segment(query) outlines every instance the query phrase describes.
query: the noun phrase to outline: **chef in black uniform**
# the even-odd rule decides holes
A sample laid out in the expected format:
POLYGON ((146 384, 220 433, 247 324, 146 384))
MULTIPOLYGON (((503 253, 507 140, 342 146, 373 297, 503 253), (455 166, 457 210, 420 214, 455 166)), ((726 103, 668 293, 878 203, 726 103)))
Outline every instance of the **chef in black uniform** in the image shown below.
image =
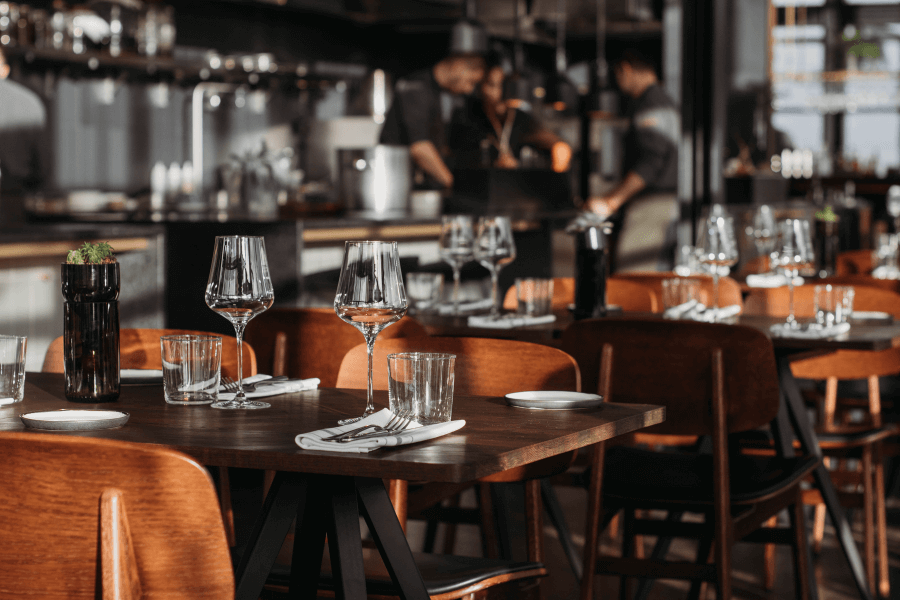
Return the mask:
POLYGON ((451 54, 429 69, 419 71, 398 80, 395 86, 393 100, 380 135, 380 144, 409 146, 412 160, 428 179, 429 187, 452 189, 453 175, 445 160, 449 153, 446 136, 446 130, 454 108, 453 95, 470 95, 485 75, 485 58, 478 54, 451 54))
POLYGON ((630 98, 629 127, 625 138, 624 177, 606 196, 589 198, 585 206, 587 210, 609 216, 617 224, 613 242, 613 260, 615 270, 671 270, 673 261, 674 231, 678 216, 678 206, 676 193, 678 161, 678 141, 680 137, 680 114, 674 103, 660 85, 652 62, 637 51, 626 50, 614 65, 614 72, 619 89, 630 98))

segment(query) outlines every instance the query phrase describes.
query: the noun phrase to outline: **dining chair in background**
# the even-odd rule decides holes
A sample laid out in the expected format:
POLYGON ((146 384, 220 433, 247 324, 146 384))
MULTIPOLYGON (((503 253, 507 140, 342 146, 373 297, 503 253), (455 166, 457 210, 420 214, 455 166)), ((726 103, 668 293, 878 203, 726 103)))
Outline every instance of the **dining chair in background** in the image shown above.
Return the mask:
POLYGON ((837 253, 835 264, 835 275, 840 276, 861 274, 866 275, 871 274, 878 264, 877 253, 873 250, 850 250, 837 253))
MULTIPOLYGON (((320 378, 320 387, 335 387, 341 362, 346 353, 364 339, 358 330, 340 319, 332 308, 281 308, 275 307, 254 318, 254 327, 246 329, 245 338, 254 348, 261 371, 277 375, 284 375, 299 379, 320 378)), ((379 335, 379 340, 397 337, 418 337, 427 335, 425 329, 411 317, 407 316, 386 328, 379 335)))
MULTIPOLYGON (((578 367, 572 357, 552 347, 527 342, 484 338, 448 337, 429 337, 425 338, 397 338, 375 342, 374 364, 386 365, 387 354, 399 352, 438 352, 456 354, 454 395, 478 395, 500 397, 512 392, 536 390, 580 391, 580 375, 578 367)), ((481 514, 470 520, 481 524, 485 556, 507 556, 508 549, 496 546, 496 535, 506 529, 501 519, 506 515, 493 511, 489 483, 525 483, 527 557, 529 561, 540 563, 543 559, 543 499, 548 500, 549 485, 541 483, 547 478, 566 470, 571 463, 575 453, 569 452, 522 467, 511 469, 478 481, 477 496, 481 514)), ((442 510, 435 504, 447 498, 453 498, 472 485, 424 484, 409 494, 407 501, 408 515, 440 516, 442 510)), ((338 378, 338 387, 361 389, 367 386, 366 345, 361 343, 344 356, 338 378)), ((561 511, 552 505, 556 496, 550 496, 548 509, 554 524, 560 531, 560 539, 569 558, 577 564, 577 559, 561 511)), ((388 387, 387 368, 374 370, 373 388, 384 390, 388 387)), ((393 496, 401 523, 405 523, 404 498, 393 496)), ((445 543, 444 554, 451 554, 454 535, 452 527, 448 527, 445 543)), ((455 514, 462 512, 454 501, 448 512, 455 514)))
MULTIPOLYGON (((820 446, 827 460, 837 459, 841 461, 831 475, 844 491, 841 495, 843 504, 863 508, 864 556, 870 589, 885 597, 889 597, 890 589, 887 542, 883 448, 884 441, 897 435, 896 426, 884 424, 879 377, 900 376, 900 347, 880 351, 842 350, 827 354, 793 361, 790 368, 796 378, 825 382, 818 425, 820 446), (856 380, 867 381, 868 397, 863 404, 852 398, 841 398, 838 394, 838 382, 856 380), (858 468, 847 469, 843 461, 848 458, 859 459, 858 468), (865 418, 851 423, 845 418, 862 410, 865 418), (862 486, 861 494, 846 491, 862 486)), ((855 285, 854 311, 870 311, 887 313, 896 319, 900 318, 900 294, 880 288, 855 285)), ((785 288, 753 289, 744 303, 746 313, 783 317, 789 312, 788 292, 785 288)), ((814 317, 814 284, 794 287, 795 314, 799 317, 814 317)), ((813 533, 815 548, 820 546, 824 535, 825 507, 817 490, 809 490, 805 495, 807 503, 816 505, 813 533)), ((770 549, 766 553, 767 570, 766 583, 769 588, 774 584, 775 557, 770 549)))
MULTIPOLYGON (((680 277, 672 272, 616 272, 611 279, 625 280, 641 284, 650 287, 654 294, 660 312, 664 307, 662 296, 662 280, 680 277)), ((719 307, 736 305, 743 306, 740 284, 731 277, 723 276, 719 278, 719 307)), ((689 277, 700 280, 700 288, 701 302, 708 306, 712 305, 714 294, 713 281, 710 275, 697 274, 689 277)))
POLYGON ((48 600, 78 597, 88 598, 216 600, 235 597, 233 567, 212 481, 204 468, 187 455, 163 448, 102 439, 25 432, 4 432, 0 434, 4 494, 0 514, 0 596, 38 598, 48 600))
POLYGON ((753 457, 729 451, 728 434, 760 428, 775 419, 779 404, 778 376, 772 342, 760 331, 747 327, 679 321, 598 320, 576 322, 563 333, 561 347, 575 357, 582 370, 583 390, 597 391, 613 402, 665 405, 666 421, 647 430, 653 434, 710 437, 712 453, 692 451, 658 451, 647 446, 597 446, 591 465, 581 599, 592 599, 594 573, 620 575, 624 594, 627 577, 689 579, 715 582, 719 599, 731 598, 732 544, 751 535, 754 542, 769 541, 792 544, 797 597, 809 598, 809 564, 800 484, 819 462, 813 456, 753 457), (598 557, 600 525, 620 511, 624 514, 622 558, 598 557), (665 562, 665 540, 675 537, 701 538, 696 564, 665 562), (791 537, 762 528, 768 519, 786 508, 790 509, 791 537), (633 540, 636 535, 657 535, 660 539, 651 558, 638 559, 633 540), (650 513, 636 519, 635 510, 667 510, 667 520, 649 519, 650 513), (681 522, 678 516, 686 511, 705 515, 703 524, 681 522))
MULTIPOLYGON (((120 330, 120 368, 125 369, 145 369, 162 370, 160 337, 171 335, 216 335, 222 338, 222 376, 237 378, 237 351, 234 337, 213 333, 191 330, 171 329, 128 328, 120 330)), ((64 373, 63 340, 61 335, 52 341, 45 355, 42 372, 64 373)), ((248 341, 244 339, 242 346, 244 377, 257 374, 257 359, 254 349, 248 341)))
MULTIPOLYGON (((651 289, 646 286, 633 282, 609 277, 607 281, 607 304, 621 307, 623 311, 634 312, 661 312, 661 307, 651 289)), ((565 310, 575 303, 575 279, 571 277, 555 277, 553 281, 554 287, 551 308, 555 310, 565 310)), ((503 304, 504 309, 514 311, 517 307, 517 299, 515 286, 508 288, 503 304)))

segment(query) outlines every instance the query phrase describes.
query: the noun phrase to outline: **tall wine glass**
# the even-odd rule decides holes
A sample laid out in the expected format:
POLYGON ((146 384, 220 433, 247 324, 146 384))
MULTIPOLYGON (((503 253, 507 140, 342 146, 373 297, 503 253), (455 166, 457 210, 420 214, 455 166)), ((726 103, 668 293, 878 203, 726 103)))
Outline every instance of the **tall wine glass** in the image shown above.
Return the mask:
POLYGON ((814 261, 814 253, 810 230, 809 220, 801 219, 786 219, 778 223, 778 235, 776 247, 772 254, 773 262, 784 271, 789 289, 789 314, 784 325, 793 329, 800 328, 794 314, 794 280, 797 276, 800 269, 811 266, 814 261))
POLYGON ((442 260, 450 264, 453 271, 453 290, 452 294, 454 315, 459 315, 459 301, 460 271, 462 266, 474 259, 473 252, 474 234, 472 217, 468 215, 444 215, 442 219, 441 231, 439 240, 440 254, 442 260))
MULTIPOLYGON (((747 233, 751 236, 759 256, 768 258, 775 247, 776 233, 776 223, 772 209, 767 205, 760 205, 753 214, 751 224, 747 229, 747 233)), ((771 268, 766 271, 771 271, 771 268)))
POLYGON ((498 276, 501 269, 516 258, 516 249, 509 217, 496 216, 494 217, 480 217, 477 226, 474 248, 474 257, 490 271, 492 286, 492 300, 491 317, 495 319, 500 317, 500 300, 498 281, 498 276))
POLYGON ((698 249, 701 263, 707 265, 713 277, 713 293, 714 297, 713 306, 713 321, 718 320, 719 312, 719 275, 727 275, 731 266, 737 263, 738 255, 733 219, 725 216, 712 216, 705 220, 699 231, 698 249))
POLYGON ((263 237, 233 236, 218 236, 215 241, 215 248, 205 296, 206 303, 210 308, 230 321, 234 327, 237 341, 238 377, 238 389, 233 400, 214 403, 211 407, 226 409, 257 409, 270 407, 269 403, 247 400, 242 385, 242 338, 245 327, 252 318, 266 310, 273 304, 274 294, 267 261, 263 237))
POLYGON ((408 301, 401 272, 397 242, 378 241, 348 241, 345 245, 344 256, 334 306, 336 313, 341 319, 357 328, 365 338, 368 354, 368 380, 366 409, 361 417, 339 421, 341 425, 355 422, 374 413, 373 390, 373 350, 376 337, 381 330, 402 318, 408 309, 408 301))

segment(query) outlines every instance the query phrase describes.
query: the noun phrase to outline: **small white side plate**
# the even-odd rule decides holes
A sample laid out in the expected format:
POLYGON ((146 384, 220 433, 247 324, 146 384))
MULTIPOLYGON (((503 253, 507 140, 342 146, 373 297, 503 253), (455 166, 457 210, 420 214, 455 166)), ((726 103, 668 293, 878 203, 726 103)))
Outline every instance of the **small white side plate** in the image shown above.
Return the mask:
POLYGON ((109 429, 124 425, 128 420, 130 415, 124 412, 105 410, 74 410, 62 409, 62 410, 28 413, 19 416, 26 427, 45 430, 55 430, 78 431, 109 429))
POLYGON ((851 319, 862 320, 884 320, 882 321, 892 320, 892 315, 889 313, 877 311, 853 311, 849 314, 851 319))
POLYGON ((539 410, 570 410, 594 408, 601 405, 603 401, 602 395, 563 391, 526 391, 506 395, 506 400, 509 405, 517 407, 539 410))
POLYGON ((141 385, 156 384, 161 384, 163 380, 163 375, 162 370, 138 369, 120 369, 120 382, 123 384, 141 385))

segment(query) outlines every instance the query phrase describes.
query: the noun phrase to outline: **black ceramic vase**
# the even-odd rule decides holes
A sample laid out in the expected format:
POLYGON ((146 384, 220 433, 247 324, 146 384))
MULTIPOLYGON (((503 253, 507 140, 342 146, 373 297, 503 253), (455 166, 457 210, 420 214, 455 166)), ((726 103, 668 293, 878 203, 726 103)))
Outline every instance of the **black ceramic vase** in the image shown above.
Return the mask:
POLYGON ((573 314, 576 319, 599 318, 607 315, 606 288, 609 271, 609 237, 611 233, 611 225, 607 222, 574 229, 576 258, 575 273, 575 304, 573 314))
POLYGON ((118 399, 120 391, 120 372, 118 296, 120 288, 120 272, 118 263, 101 264, 61 264, 62 293, 65 299, 63 344, 65 375, 65 396, 69 401, 91 403, 110 402, 118 399))

